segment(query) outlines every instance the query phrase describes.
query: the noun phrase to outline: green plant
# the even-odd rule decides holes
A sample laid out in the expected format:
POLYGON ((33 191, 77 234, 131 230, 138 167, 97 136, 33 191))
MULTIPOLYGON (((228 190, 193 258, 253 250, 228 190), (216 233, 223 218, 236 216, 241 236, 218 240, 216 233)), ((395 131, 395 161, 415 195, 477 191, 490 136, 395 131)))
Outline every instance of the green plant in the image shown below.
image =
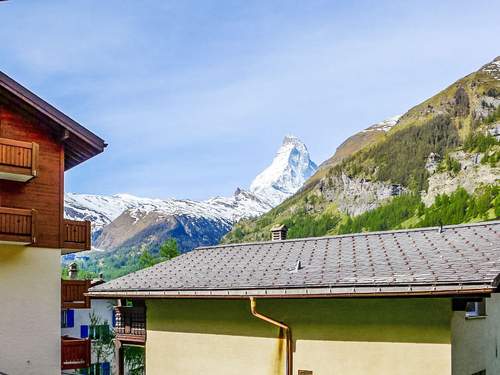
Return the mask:
POLYGON ((127 373, 130 375, 143 375, 145 371, 145 356, 144 347, 130 346, 126 345, 124 348, 124 355, 125 363, 127 367, 127 373))
POLYGON ((461 169, 461 165, 459 161, 455 159, 448 154, 447 154, 443 160, 440 164, 438 168, 438 171, 446 171, 450 172, 454 174, 458 173, 461 169))
POLYGON ((464 142, 463 147, 465 151, 472 152, 486 153, 491 147, 496 145, 500 145, 500 142, 496 138, 489 134, 479 133, 475 133, 469 135, 464 142))
POLYGON ((179 255, 180 255, 180 253, 178 249, 177 243, 175 239, 166 239, 168 240, 164 241, 160 247, 160 257, 164 260, 169 260, 179 255))
POLYGON ((92 351, 96 358, 95 367, 96 375, 100 375, 100 368, 101 360, 104 360, 114 353, 114 333, 109 326, 108 322, 102 318, 93 311, 89 312, 90 329, 90 337, 92 340, 92 351))

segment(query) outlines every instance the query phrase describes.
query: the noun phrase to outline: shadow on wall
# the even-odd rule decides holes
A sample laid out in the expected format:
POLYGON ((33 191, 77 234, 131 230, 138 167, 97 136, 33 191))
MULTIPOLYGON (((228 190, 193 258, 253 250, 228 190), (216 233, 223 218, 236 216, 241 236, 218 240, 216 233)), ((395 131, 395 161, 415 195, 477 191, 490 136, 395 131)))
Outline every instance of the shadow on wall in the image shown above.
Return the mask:
MULTIPOLYGON (((427 299, 405 298, 378 298, 376 299, 259 299, 259 311, 291 326, 294 340, 357 341, 370 342, 433 343, 451 343, 450 321, 452 315, 451 300, 443 298, 427 299)), ((215 300, 174 299, 170 300, 148 300, 147 305, 147 330, 160 331, 274 338, 284 337, 277 328, 259 320, 250 314, 250 300, 215 300)), ((283 345, 283 340, 278 340, 279 345, 283 345)), ((276 348, 282 353, 282 348, 276 348)))

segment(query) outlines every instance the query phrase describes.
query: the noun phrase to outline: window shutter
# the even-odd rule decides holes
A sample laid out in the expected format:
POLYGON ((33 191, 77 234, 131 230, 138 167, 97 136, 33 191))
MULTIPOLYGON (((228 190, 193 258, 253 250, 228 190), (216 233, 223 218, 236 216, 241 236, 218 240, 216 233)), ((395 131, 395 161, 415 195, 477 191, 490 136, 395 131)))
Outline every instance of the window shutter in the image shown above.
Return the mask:
POLYGON ((80 328, 81 334, 81 338, 88 338, 89 336, 89 326, 87 325, 81 325, 80 328))
POLYGON ((74 312, 76 312, 72 309, 68 309, 66 313, 66 327, 69 328, 73 328, 74 326, 74 312))
POLYGON ((116 313, 114 309, 112 311, 112 327, 115 327, 116 325, 116 313))
POLYGON ((102 371, 102 375, 110 375, 110 364, 109 362, 106 362, 102 363, 101 367, 102 371))

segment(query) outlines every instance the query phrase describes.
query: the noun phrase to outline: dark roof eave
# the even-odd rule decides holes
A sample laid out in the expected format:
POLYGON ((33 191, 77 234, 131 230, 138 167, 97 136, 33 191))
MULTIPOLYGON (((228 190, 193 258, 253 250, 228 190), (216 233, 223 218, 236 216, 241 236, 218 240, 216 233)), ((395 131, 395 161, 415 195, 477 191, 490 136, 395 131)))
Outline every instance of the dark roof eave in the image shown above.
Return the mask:
MULTIPOLYGON (((0 86, 12 95, 69 132, 86 144, 92 151, 91 157, 102 153, 107 145, 104 140, 66 115, 8 76, 4 73, 0 71, 0 86)), ((83 162, 83 159, 78 162, 83 162)))
POLYGON ((488 295, 496 291, 496 287, 489 284, 471 285, 438 285, 393 287, 363 287, 341 288, 308 288, 286 289, 260 289, 238 290, 144 290, 103 290, 89 291, 88 296, 92 298, 142 298, 146 299, 197 298, 210 298, 219 299, 223 298, 242 299, 251 297, 266 298, 362 298, 369 297, 373 298, 398 297, 449 297, 469 295, 488 295))

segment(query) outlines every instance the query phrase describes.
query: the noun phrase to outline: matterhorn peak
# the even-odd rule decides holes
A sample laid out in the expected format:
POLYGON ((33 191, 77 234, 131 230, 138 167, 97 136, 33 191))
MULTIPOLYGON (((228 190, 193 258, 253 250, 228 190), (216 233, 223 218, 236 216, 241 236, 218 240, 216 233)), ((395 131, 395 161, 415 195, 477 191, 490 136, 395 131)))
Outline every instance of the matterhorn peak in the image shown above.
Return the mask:
POLYGON ((308 178, 312 176, 317 169, 316 163, 312 162, 306 145, 297 137, 293 135, 288 135, 284 137, 283 142, 271 164, 261 173, 254 179, 250 186, 250 191, 268 202, 273 206, 277 205, 300 189, 308 178))

